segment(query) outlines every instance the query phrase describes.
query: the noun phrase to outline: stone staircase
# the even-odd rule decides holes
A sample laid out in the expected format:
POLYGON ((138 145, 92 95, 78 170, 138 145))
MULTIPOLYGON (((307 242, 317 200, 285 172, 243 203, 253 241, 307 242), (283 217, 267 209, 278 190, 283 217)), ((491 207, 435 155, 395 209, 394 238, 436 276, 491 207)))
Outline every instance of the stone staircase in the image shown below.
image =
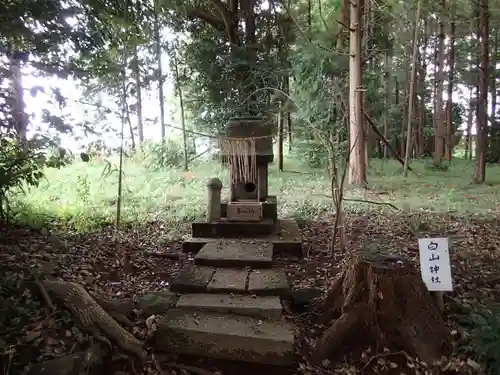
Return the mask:
POLYGON ((294 364, 294 328, 282 315, 282 301, 290 295, 291 287, 284 269, 276 265, 275 258, 281 256, 301 257, 301 239, 297 224, 293 221, 275 219, 275 200, 265 216, 271 219, 258 222, 219 221, 208 223, 192 223, 192 238, 183 244, 184 251, 194 254, 194 262, 190 262, 170 284, 171 291, 181 295, 175 306, 162 316, 155 335, 155 350, 182 354, 282 366, 288 366, 294 364))

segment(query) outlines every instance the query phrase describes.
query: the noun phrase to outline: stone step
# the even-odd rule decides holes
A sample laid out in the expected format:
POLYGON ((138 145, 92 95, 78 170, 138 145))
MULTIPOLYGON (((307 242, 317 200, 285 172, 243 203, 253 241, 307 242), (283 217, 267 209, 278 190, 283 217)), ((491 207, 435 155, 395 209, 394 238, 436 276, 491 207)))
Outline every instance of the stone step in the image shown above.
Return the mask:
POLYGON ((215 294, 186 294, 181 296, 177 302, 176 307, 186 310, 195 310, 212 312, 227 313, 254 317, 269 320, 277 320, 281 318, 282 308, 280 298, 275 296, 268 296, 258 297, 247 295, 215 294))
POLYGON ((205 292, 208 284, 212 278, 216 268, 210 267, 204 267, 187 265, 184 269, 183 268, 177 277, 173 279, 170 283, 170 291, 177 293, 196 293, 205 292))
POLYGON ((249 271, 245 269, 218 268, 212 277, 210 281, 207 286, 206 291, 210 293, 246 293, 248 276, 249 271))
POLYGON ((272 269, 264 269, 252 270, 249 274, 247 292, 253 294, 261 296, 274 296, 288 297, 291 291, 289 280, 285 272, 282 268, 274 268, 272 269))
POLYGON ((267 364, 279 366, 289 366, 294 364, 294 334, 293 327, 290 323, 282 321, 268 321, 246 316, 208 312, 191 312, 183 309, 173 308, 160 318, 153 342, 155 350, 173 353, 247 362, 267 364))
POLYGON ((273 256, 272 244, 266 241, 225 240, 206 243, 195 257, 195 263, 201 265, 219 267, 241 267, 264 268, 272 268, 273 256))
POLYGON ((217 268, 194 265, 195 266, 187 266, 180 272, 179 276, 171 281, 170 288, 172 292, 184 294, 189 293, 223 293, 246 294, 254 294, 260 296, 273 296, 288 297, 291 290, 289 281, 285 271, 281 268, 259 269, 250 270, 241 268, 217 268))
MULTIPOLYGON (((245 238, 245 240, 252 241, 268 241, 272 243, 273 252, 273 256, 285 256, 302 258, 302 240, 298 225, 294 220, 283 220, 281 219, 276 222, 277 233, 258 238, 245 238)), ((201 250, 205 244, 218 241, 216 239, 210 236, 202 237, 197 237, 193 236, 193 237, 183 242, 183 251, 187 253, 191 253, 195 254, 201 250)))
POLYGON ((264 219, 259 222, 240 222, 228 221, 225 218, 211 223, 207 222, 193 222, 191 226, 192 230, 192 236, 195 238, 199 237, 218 238, 247 238, 268 236, 276 232, 276 227, 275 221, 271 219, 264 219))

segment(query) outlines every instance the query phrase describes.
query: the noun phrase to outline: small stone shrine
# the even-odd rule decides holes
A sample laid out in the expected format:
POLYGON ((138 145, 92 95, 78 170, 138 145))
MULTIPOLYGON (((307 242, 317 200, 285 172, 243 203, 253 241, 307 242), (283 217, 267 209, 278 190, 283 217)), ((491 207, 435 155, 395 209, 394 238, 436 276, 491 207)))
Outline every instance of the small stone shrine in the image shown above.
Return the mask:
POLYGON ((268 195, 268 164, 273 162, 272 125, 263 120, 235 118, 228 122, 226 136, 221 142, 221 160, 229 171, 229 200, 222 200, 221 194, 223 186, 219 178, 212 178, 207 184, 207 221, 192 223, 192 238, 184 242, 183 251, 195 256, 171 283, 170 290, 181 295, 176 305, 161 318, 154 339, 155 350, 183 354, 283 366, 289 366, 295 362, 294 349, 294 332, 291 324, 282 318, 282 300, 288 298, 291 290, 288 278, 283 268, 275 265, 276 256, 300 258, 302 254, 301 236, 296 221, 277 219, 277 197, 268 195))
MULTIPOLYGON (((276 200, 268 201, 268 164, 273 161, 272 127, 264 121, 249 119, 233 119, 228 123, 227 140, 222 142, 222 161, 228 165, 230 186, 230 200, 226 204, 226 216, 228 221, 261 221, 264 216, 263 208, 265 204, 276 207, 276 200)), ((275 212, 270 215, 268 211, 266 219, 276 220, 275 212)))

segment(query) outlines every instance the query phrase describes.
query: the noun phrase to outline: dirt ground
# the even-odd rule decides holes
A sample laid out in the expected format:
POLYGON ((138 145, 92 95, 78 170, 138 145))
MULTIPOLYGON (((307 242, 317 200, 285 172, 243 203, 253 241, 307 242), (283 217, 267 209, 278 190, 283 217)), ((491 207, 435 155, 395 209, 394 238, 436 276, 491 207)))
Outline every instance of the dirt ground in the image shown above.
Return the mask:
MULTIPOLYGON (((180 269, 179 260, 171 256, 180 249, 181 241, 164 242, 158 234, 164 230, 161 225, 152 223, 145 231, 130 229, 121 233, 116 245, 112 245, 112 228, 86 235, 44 233, 26 228, 4 227, 0 229, 0 370, 5 374, 20 374, 28 364, 57 357, 88 347, 88 336, 76 327, 68 313, 59 309, 54 312, 49 311, 32 287, 35 275, 48 274, 83 284, 89 290, 114 298, 133 297, 165 288, 180 269), (133 256, 134 272, 126 277, 122 273, 120 254, 127 249, 133 256)), ((151 361, 143 370, 143 374, 193 374, 201 368, 199 374, 304 374, 361 373, 474 373, 479 371, 478 360, 474 358, 467 326, 462 324, 465 312, 476 310, 489 301, 499 301, 500 268, 496 261, 500 242, 500 233, 495 222, 484 221, 478 218, 435 217, 427 217, 419 226, 418 236, 446 236, 450 238, 454 291, 445 295, 445 318, 454 339, 454 353, 437 367, 431 368, 398 352, 373 353, 360 339, 361 357, 347 358, 342 363, 330 361, 327 357, 321 364, 311 364, 308 357, 316 335, 322 328, 312 324, 306 313, 289 315, 299 328, 298 367, 294 369, 274 369, 202 359, 171 357, 172 362, 196 367, 193 372, 188 368, 160 372, 151 361)), ((417 234, 403 218, 372 216, 349 216, 346 224, 348 237, 347 251, 342 252, 336 249, 331 253, 328 245, 331 238, 332 217, 327 217, 317 222, 301 223, 306 258, 299 262, 287 262, 286 267, 295 288, 312 286, 326 289, 352 253, 368 244, 379 243, 418 262, 417 234)), ((145 319, 136 319, 133 334, 142 341, 146 335, 145 319)), ((115 375, 127 375, 127 362, 117 362, 115 375)))

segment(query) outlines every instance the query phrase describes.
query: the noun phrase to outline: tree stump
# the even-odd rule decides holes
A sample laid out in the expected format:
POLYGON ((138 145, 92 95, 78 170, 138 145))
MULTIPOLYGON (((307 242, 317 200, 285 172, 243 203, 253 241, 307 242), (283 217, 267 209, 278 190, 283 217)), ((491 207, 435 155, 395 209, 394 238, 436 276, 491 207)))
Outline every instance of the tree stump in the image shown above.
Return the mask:
POLYGON ((355 256, 337 277, 318 308, 325 312, 320 321, 327 327, 317 342, 315 350, 316 359, 320 361, 325 358, 337 357, 346 354, 361 342, 379 350, 385 348, 393 350, 403 350, 408 354, 428 363, 450 354, 452 348, 451 335, 418 272, 410 262, 398 257, 379 254, 363 254, 355 256))

